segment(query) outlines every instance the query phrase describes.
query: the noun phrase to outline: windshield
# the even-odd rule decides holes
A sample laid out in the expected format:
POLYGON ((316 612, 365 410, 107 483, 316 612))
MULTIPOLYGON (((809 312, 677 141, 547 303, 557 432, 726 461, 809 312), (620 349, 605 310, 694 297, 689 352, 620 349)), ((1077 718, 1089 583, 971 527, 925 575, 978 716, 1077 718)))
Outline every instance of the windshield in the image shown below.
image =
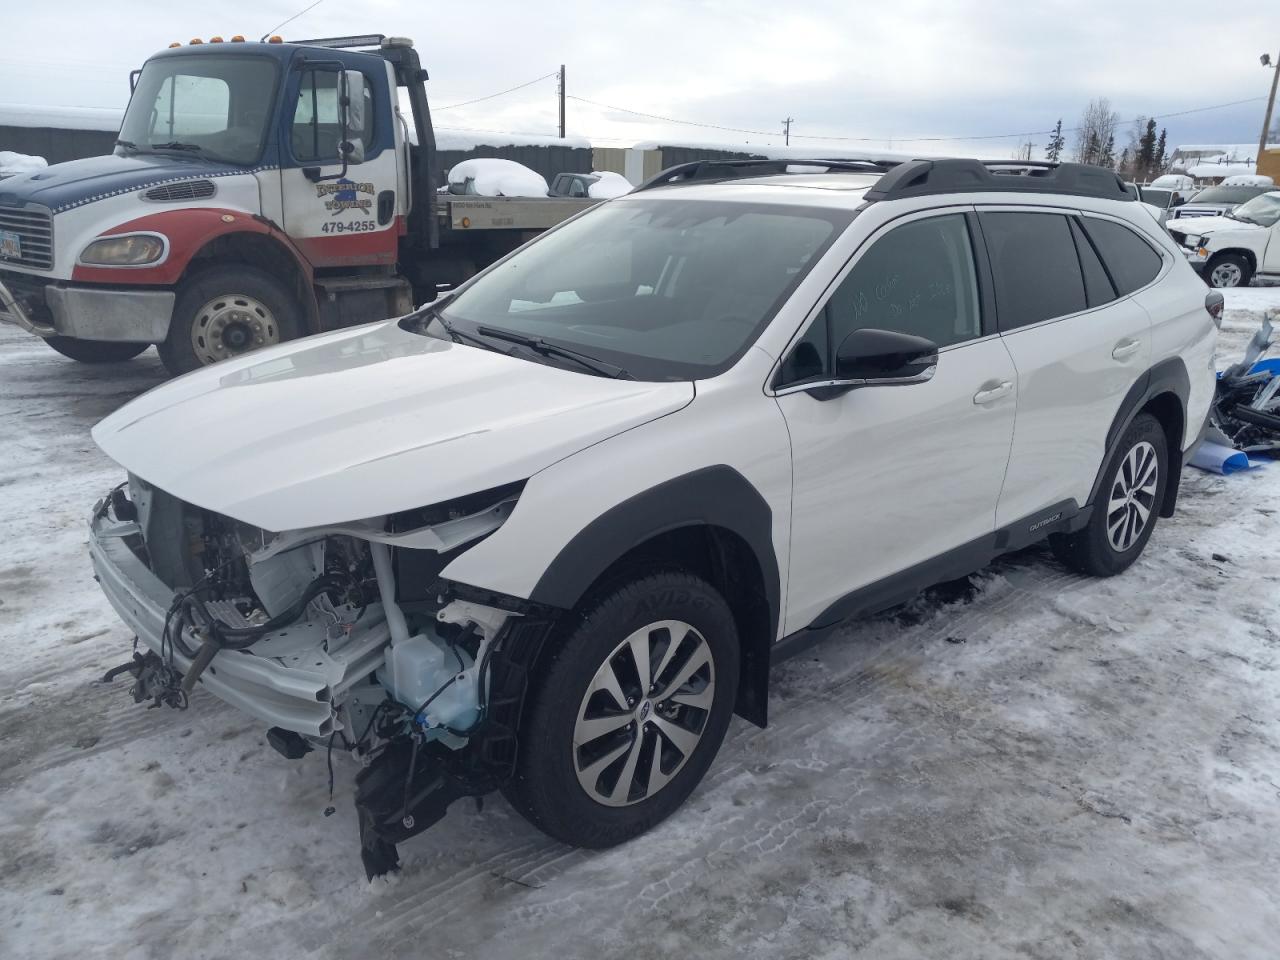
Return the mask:
POLYGON ((697 379, 723 372, 743 354, 836 235, 852 220, 853 212, 739 203, 648 198, 610 201, 547 235, 479 277, 441 310, 446 321, 470 335, 492 329, 543 339, 621 368, 641 380, 697 379))
POLYGON ((274 97, 276 66, 271 59, 254 56, 207 56, 162 57, 145 63, 119 132, 119 153, 189 153, 224 162, 248 166, 257 162, 261 155, 274 97))
POLYGON ((1204 190, 1198 193, 1193 197, 1191 202, 1209 203, 1240 204, 1267 191, 1268 188, 1244 186, 1216 186, 1204 190))
POLYGON ((1274 225, 1280 218, 1280 192, 1273 192, 1260 195, 1236 208, 1231 213, 1235 218, 1269 227, 1274 225))

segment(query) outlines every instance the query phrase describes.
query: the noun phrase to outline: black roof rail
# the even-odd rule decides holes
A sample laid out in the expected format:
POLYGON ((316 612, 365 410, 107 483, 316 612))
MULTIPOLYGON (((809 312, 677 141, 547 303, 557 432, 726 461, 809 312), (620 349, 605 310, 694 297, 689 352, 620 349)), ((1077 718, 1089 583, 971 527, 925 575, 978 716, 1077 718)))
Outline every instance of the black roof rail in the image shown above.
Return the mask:
POLYGON ((1115 171, 1099 167, 1073 163, 1052 163, 1041 161, 985 161, 957 159, 916 160, 900 164, 884 175, 865 195, 866 200, 871 201, 956 193, 993 193, 1010 192, 1084 196, 1125 201, 1136 199, 1115 171))
POLYGON ((789 173, 788 167, 822 167, 831 172, 885 173, 899 161, 885 161, 870 159, 848 159, 830 160, 818 158, 792 158, 788 159, 734 159, 694 161, 667 168, 634 189, 633 193, 664 186, 722 182, 759 176, 789 173))

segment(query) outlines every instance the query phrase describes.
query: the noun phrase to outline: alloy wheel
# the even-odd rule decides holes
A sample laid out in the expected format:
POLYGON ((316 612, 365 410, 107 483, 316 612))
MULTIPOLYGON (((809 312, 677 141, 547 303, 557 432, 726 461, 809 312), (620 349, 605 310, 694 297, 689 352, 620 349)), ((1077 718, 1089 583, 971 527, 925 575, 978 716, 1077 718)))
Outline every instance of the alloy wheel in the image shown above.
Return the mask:
POLYGON ((708 641, 689 623, 665 619, 640 628, 617 645, 595 674, 582 699, 573 733, 574 766, 580 785, 593 800, 606 806, 625 807, 648 799, 668 785, 694 752, 707 725, 715 693, 715 663, 708 641))
POLYGON ((1159 464, 1156 450, 1152 443, 1143 440, 1133 446, 1121 462, 1110 486, 1106 522, 1107 537, 1112 549, 1123 553, 1135 544, 1148 524, 1155 502, 1159 478, 1159 464))
POLYGON ((244 353, 280 342, 279 328, 271 311, 258 299, 242 294, 230 294, 210 300, 198 311, 191 327, 191 341, 193 350, 201 365, 208 365, 244 353))

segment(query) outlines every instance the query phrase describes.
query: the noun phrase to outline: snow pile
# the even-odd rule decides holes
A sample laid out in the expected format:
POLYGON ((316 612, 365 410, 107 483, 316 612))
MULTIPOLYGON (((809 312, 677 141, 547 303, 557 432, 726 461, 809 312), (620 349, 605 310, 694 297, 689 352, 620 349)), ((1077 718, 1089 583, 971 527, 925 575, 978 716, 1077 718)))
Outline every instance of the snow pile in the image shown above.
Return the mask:
POLYGON ((1229 164, 1206 163, 1193 166, 1187 170, 1187 174, 1196 179, 1210 179, 1250 175, 1254 173, 1252 165, 1240 164, 1229 164))
POLYGON ((1229 176, 1223 180, 1221 186, 1246 186, 1271 187, 1275 185, 1273 178, 1264 175, 1250 174, 1229 176))
POLYGON ((593 171, 592 176, 601 178, 588 187, 588 196, 592 198, 607 199, 623 195, 631 191, 633 185, 623 176, 615 172, 607 171, 593 171))
POLYGON ((0 150, 0 178, 26 173, 30 173, 48 167, 47 161, 43 157, 26 155, 10 151, 0 150))
POLYGON ((449 172, 450 192, 486 196, 519 197, 546 197, 549 191, 546 180, 536 172, 514 161, 495 158, 475 158, 458 163, 449 172))

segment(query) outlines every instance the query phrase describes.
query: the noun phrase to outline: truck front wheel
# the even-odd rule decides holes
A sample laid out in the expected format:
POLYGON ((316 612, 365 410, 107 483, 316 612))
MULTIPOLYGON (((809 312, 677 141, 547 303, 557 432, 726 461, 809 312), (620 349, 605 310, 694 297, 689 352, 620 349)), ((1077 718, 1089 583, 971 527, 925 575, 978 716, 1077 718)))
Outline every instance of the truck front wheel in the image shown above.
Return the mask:
POLYGON ((149 344, 143 343, 92 341, 55 336, 46 339, 46 343, 53 349, 62 355, 82 363, 97 364, 127 361, 135 357, 148 348, 149 344))
POLYGON ((302 311, 289 287, 262 271, 239 264, 212 267, 185 280, 179 288, 167 338, 159 347, 160 357, 170 374, 178 375, 254 350, 296 338, 303 334, 302 311))

